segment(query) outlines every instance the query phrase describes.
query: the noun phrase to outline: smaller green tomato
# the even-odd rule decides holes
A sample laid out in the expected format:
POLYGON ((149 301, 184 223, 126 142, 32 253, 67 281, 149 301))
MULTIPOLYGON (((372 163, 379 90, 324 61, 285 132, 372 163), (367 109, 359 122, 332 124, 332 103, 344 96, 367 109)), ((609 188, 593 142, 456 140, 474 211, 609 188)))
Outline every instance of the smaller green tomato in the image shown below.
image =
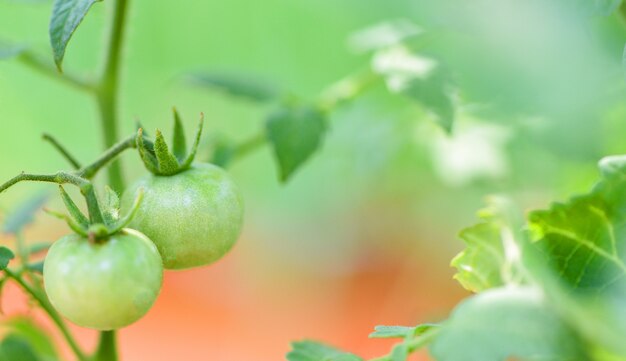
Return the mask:
POLYGON ((117 329, 130 325, 144 316, 154 303, 161 289, 163 270, 162 260, 154 244, 144 235, 134 230, 125 229, 101 242, 94 243, 77 234, 69 235, 55 242, 48 252, 44 264, 44 285, 50 301, 57 311, 77 325, 98 330, 110 330, 117 329))
POLYGON ((143 199, 130 225, 148 236, 156 245, 162 257, 166 269, 184 269, 211 264, 221 258, 233 247, 240 233, 243 220, 243 203, 239 190, 226 171, 212 164, 194 163, 192 167, 177 174, 169 176, 149 175, 139 180, 126 190, 122 198, 122 209, 129 210, 139 188, 143 189, 143 199))

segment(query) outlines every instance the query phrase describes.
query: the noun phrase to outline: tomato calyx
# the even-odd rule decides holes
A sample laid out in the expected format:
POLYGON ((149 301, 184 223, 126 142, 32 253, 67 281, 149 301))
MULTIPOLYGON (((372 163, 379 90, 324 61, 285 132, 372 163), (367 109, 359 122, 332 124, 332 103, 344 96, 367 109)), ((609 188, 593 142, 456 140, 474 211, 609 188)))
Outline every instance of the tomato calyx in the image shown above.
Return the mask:
POLYGON ((132 221, 140 206, 144 192, 142 188, 137 191, 136 197, 130 210, 126 215, 120 218, 120 205, 119 198, 114 191, 106 186, 106 196, 100 200, 102 208, 102 222, 95 222, 86 217, 74 202, 62 186, 59 186, 61 196, 69 213, 70 214, 66 214, 45 209, 47 213, 65 221, 74 232, 88 239, 93 243, 104 241, 110 237, 120 232, 132 221))
POLYGON ((139 154, 145 166, 151 173, 161 176, 171 176, 187 170, 192 164, 195 158, 198 148, 203 128, 204 116, 201 112, 201 114, 194 142, 190 150, 187 151, 186 139, 181 119, 176 109, 173 109, 174 119, 174 123, 172 148, 171 151, 160 130, 156 130, 155 142, 147 141, 142 128, 139 129, 136 139, 139 154))

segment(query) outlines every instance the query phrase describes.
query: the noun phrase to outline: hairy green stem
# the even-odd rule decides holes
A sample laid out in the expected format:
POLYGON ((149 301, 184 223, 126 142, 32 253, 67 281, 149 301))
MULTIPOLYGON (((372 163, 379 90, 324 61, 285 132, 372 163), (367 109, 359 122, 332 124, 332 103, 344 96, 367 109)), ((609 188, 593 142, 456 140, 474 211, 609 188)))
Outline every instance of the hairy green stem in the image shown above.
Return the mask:
POLYGON ((71 184, 76 186, 80 189, 81 193, 85 198, 87 205, 91 222, 94 223, 104 223, 104 219, 101 212, 95 190, 92 183, 88 180, 77 175, 61 171, 54 174, 45 175, 22 173, 6 182, 0 186, 0 193, 4 192, 8 188, 18 183, 25 181, 31 181, 46 182, 60 184, 71 184))
POLYGON ((80 169, 81 165, 79 161, 73 156, 69 152, 59 141, 50 134, 45 133, 41 136, 44 140, 49 142, 55 149, 61 153, 64 158, 76 169, 80 169))
POLYGON ((87 179, 91 179, 96 175, 98 171, 116 158, 121 153, 128 149, 132 149, 137 147, 136 140, 136 136, 134 135, 127 138, 122 141, 115 144, 110 148, 106 150, 104 154, 94 162, 87 166, 83 167, 77 171, 78 175, 87 179))
MULTIPOLYGON (((126 12, 128 5, 128 0, 117 0, 114 4, 114 11, 108 48, 105 59, 104 71, 97 92, 97 101, 100 112, 101 120, 101 126, 105 149, 113 146, 118 140, 118 100, 120 65, 125 26, 126 12)), ((108 169, 109 185, 115 190, 119 192, 123 191, 124 186, 124 182, 121 163, 117 161, 112 163, 108 169)))
POLYGON ((29 294, 40 304, 43 309, 50 317, 59 330, 73 352, 79 361, 88 361, 88 359, 76 342, 62 318, 57 312, 49 301, 45 294, 36 290, 21 277, 9 269, 5 269, 4 271, 7 276, 12 279, 15 280, 22 289, 29 294))
POLYGON ((51 64, 45 61, 39 56, 28 51, 21 53, 17 60, 21 61, 25 65, 40 73, 53 79, 58 80, 82 91, 91 92, 95 91, 95 85, 74 75, 66 73, 61 73, 51 64))
MULTIPOLYGON (((420 336, 411 340, 407 342, 408 354, 410 354, 426 346, 431 342, 432 342, 439 332, 439 329, 433 329, 428 331, 420 336)), ((370 361, 392 361, 391 354, 387 355, 368 360, 370 361)))

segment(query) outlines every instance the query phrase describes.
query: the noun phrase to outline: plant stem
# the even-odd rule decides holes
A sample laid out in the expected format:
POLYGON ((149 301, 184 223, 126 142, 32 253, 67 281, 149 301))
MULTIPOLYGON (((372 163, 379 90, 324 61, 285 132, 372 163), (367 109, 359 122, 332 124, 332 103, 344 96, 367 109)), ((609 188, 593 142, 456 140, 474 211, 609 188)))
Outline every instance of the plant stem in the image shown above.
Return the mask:
POLYGON ((49 142, 56 150, 60 152, 67 161, 76 169, 80 169, 81 165, 79 161, 73 156, 69 152, 59 141, 50 134, 45 133, 41 136, 44 140, 49 142))
MULTIPOLYGON (((117 0, 114 4, 114 12, 108 48, 105 60, 104 71, 97 92, 97 101, 101 117, 101 126, 105 148, 113 146, 118 140, 118 106, 119 72, 122 47, 124 34, 126 13, 128 0, 117 0)), ((112 163, 108 169, 109 185, 115 190, 119 192, 123 191, 124 185, 121 162, 117 161, 112 163)))
MULTIPOLYGON (((116 0, 114 4, 114 12, 108 47, 106 54, 104 70, 97 94, 97 101, 101 117, 101 125, 105 148, 113 147, 118 140, 118 123, 117 119, 118 111, 119 72, 125 25, 126 14, 129 0, 116 0)), ((117 361, 118 357, 114 331, 103 331, 100 335, 100 339, 97 354, 98 361, 117 361)), ((121 193, 125 187, 121 162, 115 160, 108 169, 109 184, 113 190, 121 193)), ((105 155, 103 163, 107 162, 113 158, 105 155)))
POLYGON ((116 340, 116 336, 115 331, 102 331, 100 334, 98 349, 94 357, 94 361, 116 361, 118 360, 116 340))
POLYGON ((136 140, 136 136, 134 135, 112 146, 110 149, 106 150, 104 154, 94 162, 89 165, 82 168, 77 171, 78 175, 87 179, 93 178, 99 170, 113 160, 120 154, 124 151, 128 149, 137 148, 136 140))
POLYGON ((43 309, 49 316, 60 331, 78 360, 83 361, 88 361, 88 359, 82 351, 75 340, 61 317, 50 303, 44 293, 40 293, 33 288, 19 276, 9 269, 5 269, 4 271, 7 276, 14 280, 29 294, 40 304, 43 309))

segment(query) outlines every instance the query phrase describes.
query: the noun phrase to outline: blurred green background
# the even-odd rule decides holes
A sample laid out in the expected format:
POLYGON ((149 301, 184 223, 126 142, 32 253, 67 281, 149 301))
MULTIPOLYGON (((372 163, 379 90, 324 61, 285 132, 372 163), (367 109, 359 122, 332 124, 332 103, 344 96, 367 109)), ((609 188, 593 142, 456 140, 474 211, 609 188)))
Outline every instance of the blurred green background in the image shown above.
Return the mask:
MULTIPOLYGON (((351 33, 385 20, 408 19, 424 29, 419 52, 436 58, 451 71, 459 89, 459 107, 454 132, 447 136, 420 105, 388 92, 382 85, 332 115, 332 129, 321 150, 285 185, 281 185, 269 146, 231 167, 231 172, 243 191, 248 211, 244 236, 228 262, 236 264, 236 281, 260 287, 259 296, 284 292, 288 287, 305 288, 306 280, 323 279, 323 290, 336 279, 362 273, 377 275, 399 285, 394 292, 413 296, 392 305, 406 310, 393 315, 392 321, 409 323, 444 314, 462 294, 451 280, 450 258, 463 247, 456 235, 461 228, 472 223, 487 194, 508 193, 526 209, 545 207, 549 201, 587 190, 597 177, 596 162, 604 155, 626 153, 625 90, 621 61, 626 25, 617 13, 609 16, 594 13, 587 1, 342 0, 194 1, 161 2, 132 0, 124 62, 121 103, 121 134, 131 134, 138 118, 147 129, 171 129, 171 106, 176 106, 192 128, 200 112, 206 113, 207 123, 202 159, 210 159, 210 139, 219 136, 241 141, 261 130, 269 107, 186 84, 183 76, 191 71, 221 72, 253 75, 305 99, 314 99, 328 84, 369 65, 371 55, 354 53, 347 44, 351 33), (413 266, 386 274, 399 257, 413 266), (416 304, 415 299, 431 297, 432 304, 416 304)), ((7 179, 23 170, 44 173, 66 168, 65 161, 40 139, 42 131, 55 135, 84 162, 94 159, 102 149, 95 104, 90 97, 31 71, 16 61, 0 61, 0 179, 7 179)), ((24 43, 51 59, 47 30, 51 4, 47 1, 31 2, 0 0, 0 39, 24 43)), ((108 7, 107 1, 94 7, 69 45, 64 68, 92 78, 98 74, 108 7)), ((40 186, 20 185, 0 196, 0 209, 8 209, 40 186)), ((361 324, 343 328, 342 334, 365 338, 364 327, 390 321, 364 311, 361 324)), ((143 173, 136 155, 126 154, 123 159, 129 181, 143 173)), ((37 235, 64 234, 62 225, 41 217, 37 235)), ((325 336, 323 330, 335 328, 330 320, 319 328, 293 325, 303 332, 292 337, 325 336)), ((265 343, 273 343, 264 360, 276 359, 288 340, 268 337, 265 343)), ((363 295, 389 291, 366 277, 363 295)), ((350 336, 325 338, 353 346, 350 336)), ((357 344, 366 353, 385 349, 379 348, 357 344)), ((246 359, 236 353, 222 360, 246 359)))

